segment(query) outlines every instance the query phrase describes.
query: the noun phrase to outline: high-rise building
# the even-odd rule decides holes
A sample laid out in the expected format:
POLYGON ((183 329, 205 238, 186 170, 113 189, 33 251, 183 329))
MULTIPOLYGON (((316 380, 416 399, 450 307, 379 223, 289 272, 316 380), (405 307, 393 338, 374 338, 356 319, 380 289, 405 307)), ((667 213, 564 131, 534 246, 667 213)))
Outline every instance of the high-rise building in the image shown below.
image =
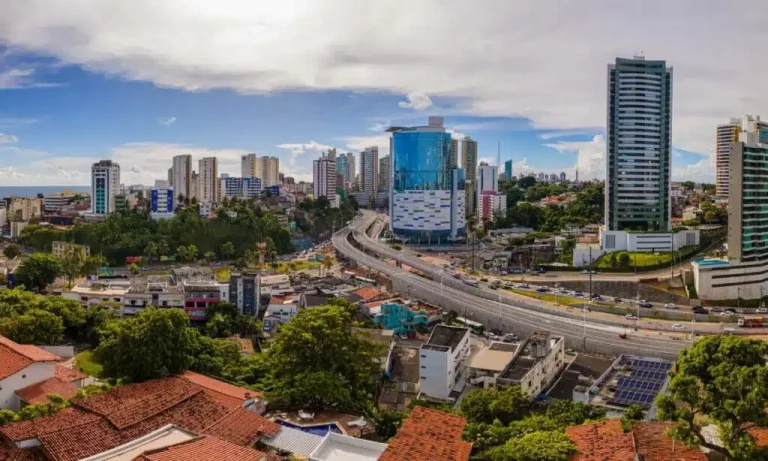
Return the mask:
POLYGON ((199 175, 196 171, 192 171, 191 175, 191 179, 189 183, 189 193, 185 197, 190 200, 194 198, 199 201, 200 196, 199 191, 200 180, 199 179, 199 175))
POLYGON ((504 167, 504 176, 506 180, 511 180, 513 177, 513 171, 512 167, 513 167, 513 160, 509 160, 505 162, 504 167))
POLYGON ((92 165, 91 190, 91 210, 93 214, 106 215, 115 211, 115 197, 118 193, 120 186, 120 165, 110 160, 102 160, 92 165))
POLYGON ((560 180, 561 182, 565 182, 567 177, 565 172, 561 172, 560 175, 560 180))
POLYGON ((154 220, 155 219, 169 218, 173 216, 174 208, 174 192, 173 188, 167 187, 153 187, 150 192, 150 214, 154 220))
POLYGON ((241 156, 241 178, 260 178, 260 163, 258 158, 255 153, 252 153, 241 156))
POLYGON ((263 187, 267 187, 279 184, 279 158, 275 157, 266 156, 259 158, 261 178, 263 187))
POLYGON ((506 196, 499 194, 498 179, 498 166, 489 165, 483 161, 477 168, 477 202, 478 206, 477 215, 480 219, 491 220, 497 215, 506 210, 506 196))
POLYGON ((373 196, 378 191, 378 183, 379 177, 378 173, 379 169, 378 148, 379 147, 373 146, 365 149, 360 155, 361 163, 360 171, 361 179, 360 190, 373 196))
POLYGON ((218 197, 219 178, 218 175, 218 159, 215 157, 206 157, 199 160, 199 174, 198 183, 199 195, 198 199, 201 203, 208 204, 217 201, 218 197))
POLYGON ((670 186, 670 131, 672 111, 672 90, 673 70, 662 60, 649 61, 640 55, 632 59, 617 58, 614 64, 608 65, 607 144, 607 171, 605 185, 605 222, 608 230, 658 230, 667 231, 671 229, 670 186))
POLYGON ((341 175, 343 181, 336 186, 339 187, 347 188, 350 182, 349 177, 349 169, 348 158, 346 154, 342 154, 337 156, 336 161, 336 173, 341 175))
POLYGON ((548 178, 548 177, 546 173, 541 172, 539 173, 537 178, 538 182, 547 182, 548 178))
POLYGON ((450 162, 450 168, 459 168, 458 157, 458 140, 454 138, 451 139, 450 162))
POLYGON ((481 192, 491 191, 498 191, 498 167, 482 162, 477 168, 477 182, 476 180, 478 196, 481 192))
MULTIPOLYGON (((729 155, 728 247, 728 258, 743 262, 768 261, 768 231, 763 223, 768 222, 768 210, 764 207, 768 200, 768 192, 765 188, 766 178, 768 178, 768 128, 760 123, 759 118, 747 116, 741 119, 739 141, 731 144, 729 155)), ((745 284, 760 282, 745 282, 745 284)))
POLYGON ((173 167, 170 167, 167 171, 167 181, 170 187, 173 187, 173 167))
POLYGON ((729 123, 717 126, 716 157, 716 196, 723 198, 728 198, 729 194, 729 155, 731 144, 739 140, 739 134, 742 129, 742 124, 744 121, 749 122, 749 126, 754 128, 759 135, 759 130, 768 131, 768 122, 761 121, 759 116, 746 115, 744 118, 732 118, 729 123))
POLYGON ((390 167, 390 156, 385 156, 379 159, 379 165, 378 174, 379 172, 378 189, 380 191, 389 191, 390 167))
POLYGON ((357 175, 356 162, 355 155, 351 152, 346 154, 347 157, 348 171, 346 179, 350 184, 350 188, 352 189, 354 184, 356 184, 357 180, 357 175))
POLYGON ((477 151, 478 146, 477 141, 473 140, 467 135, 462 142, 462 165, 466 182, 466 217, 475 216, 477 211, 477 189, 476 185, 477 151))
POLYGON ((335 160, 331 159, 324 153, 320 158, 313 161, 313 193, 315 200, 323 196, 327 198, 333 207, 337 207, 336 198, 336 175, 335 160))
POLYGON ((236 198, 244 200, 261 196, 262 188, 261 178, 255 177, 244 178, 236 177, 227 177, 225 178, 219 178, 219 189, 220 199, 227 198, 236 198))
POLYGON ((174 188, 174 192, 177 198, 181 196, 189 198, 196 196, 197 192, 192 186, 192 157, 188 154, 183 155, 178 155, 173 157, 172 176, 171 184, 174 188))
POLYGON ((393 134, 390 143, 390 158, 392 174, 392 184, 389 191, 390 229, 395 235, 413 242, 439 242, 464 236, 466 231, 464 203, 465 197, 464 169, 452 168, 450 163, 451 137, 445 130, 442 117, 429 117, 429 125, 412 127, 392 127, 387 131, 393 134))

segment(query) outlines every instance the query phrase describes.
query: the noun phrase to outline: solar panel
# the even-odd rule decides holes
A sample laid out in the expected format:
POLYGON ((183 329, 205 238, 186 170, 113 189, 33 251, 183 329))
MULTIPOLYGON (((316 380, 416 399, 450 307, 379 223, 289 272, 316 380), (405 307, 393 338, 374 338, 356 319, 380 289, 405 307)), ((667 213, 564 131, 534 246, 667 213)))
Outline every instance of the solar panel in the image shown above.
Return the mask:
POLYGON ((641 360, 636 360, 632 362, 633 369, 637 368, 645 370, 654 371, 666 371, 672 368, 672 363, 668 362, 659 361, 641 360))

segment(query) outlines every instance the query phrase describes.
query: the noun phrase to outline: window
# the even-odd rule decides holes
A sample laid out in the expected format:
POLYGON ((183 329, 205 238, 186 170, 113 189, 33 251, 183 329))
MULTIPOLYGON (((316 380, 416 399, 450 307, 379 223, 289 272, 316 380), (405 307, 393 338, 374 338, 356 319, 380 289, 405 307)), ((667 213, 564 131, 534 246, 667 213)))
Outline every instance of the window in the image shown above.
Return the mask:
POLYGON ((426 369, 426 366, 421 366, 422 369, 426 369))

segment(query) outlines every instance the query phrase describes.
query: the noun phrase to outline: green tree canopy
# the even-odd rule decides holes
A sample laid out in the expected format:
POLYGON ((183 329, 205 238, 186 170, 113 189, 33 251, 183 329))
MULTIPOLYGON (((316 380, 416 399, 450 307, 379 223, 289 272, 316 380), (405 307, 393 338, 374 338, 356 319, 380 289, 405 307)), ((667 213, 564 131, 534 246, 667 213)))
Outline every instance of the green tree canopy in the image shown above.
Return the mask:
POLYGON ((11 243, 4 248, 3 251, 4 256, 5 256, 10 259, 14 259, 15 258, 21 254, 21 249, 19 245, 14 243, 11 243))
POLYGON ((54 282, 61 272, 61 265, 60 261, 55 255, 47 253, 34 253, 15 271, 16 281, 17 284, 23 284, 32 289, 43 289, 48 285, 54 282))
POLYGON ((712 335, 695 342, 691 347, 680 352, 676 371, 670 373, 669 394, 660 395, 656 400, 659 409, 658 418, 676 422, 678 426, 669 433, 672 437, 690 445, 701 445, 724 455, 729 459, 740 460, 758 459, 758 449, 748 430, 754 426, 768 427, 768 366, 766 362, 768 346, 765 342, 733 336, 712 335), (702 423, 708 420, 717 425, 723 446, 714 445, 706 440, 702 432, 702 423))
POLYGON ((268 399, 273 403, 290 407, 362 409, 373 397, 375 390, 375 378, 380 372, 380 366, 378 362, 379 346, 360 337, 352 328, 354 324, 351 314, 342 307, 334 306, 320 306, 303 312, 285 324, 271 343, 266 355, 268 375, 264 382, 268 399))
POLYGON ((519 386, 500 389, 473 389, 462 399, 460 407, 461 413, 467 417, 468 421, 475 422, 492 423, 497 419, 504 424, 520 419, 530 411, 530 401, 527 396, 523 395, 519 386))
POLYGON ((56 345, 62 342, 64 334, 64 324, 62 318, 50 312, 39 309, 32 309, 23 314, 12 317, 5 318, 0 321, 0 333, 14 341, 21 344, 52 345, 56 345))
POLYGON ((517 438, 511 438, 506 444, 493 448, 487 452, 486 457, 489 461, 566 461, 576 451, 576 447, 566 434, 561 431, 536 431, 517 438))

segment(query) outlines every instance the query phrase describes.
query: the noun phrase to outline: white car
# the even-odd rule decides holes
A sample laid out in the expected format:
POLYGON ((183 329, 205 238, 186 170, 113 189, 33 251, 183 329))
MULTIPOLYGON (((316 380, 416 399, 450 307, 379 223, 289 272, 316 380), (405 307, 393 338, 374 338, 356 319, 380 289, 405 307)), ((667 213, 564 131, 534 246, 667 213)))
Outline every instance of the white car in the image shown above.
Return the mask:
POLYGON ((663 306, 667 309, 677 309, 677 306, 673 303, 667 303, 663 306))
POLYGON ((763 314, 768 313, 768 308, 759 308, 755 311, 758 313, 763 314))
POLYGON ((685 330, 685 327, 681 324, 673 324, 672 327, 673 330, 680 331, 685 330))
POLYGON ((628 320, 637 320, 637 317, 635 315, 631 314, 628 314, 624 317, 628 320))

